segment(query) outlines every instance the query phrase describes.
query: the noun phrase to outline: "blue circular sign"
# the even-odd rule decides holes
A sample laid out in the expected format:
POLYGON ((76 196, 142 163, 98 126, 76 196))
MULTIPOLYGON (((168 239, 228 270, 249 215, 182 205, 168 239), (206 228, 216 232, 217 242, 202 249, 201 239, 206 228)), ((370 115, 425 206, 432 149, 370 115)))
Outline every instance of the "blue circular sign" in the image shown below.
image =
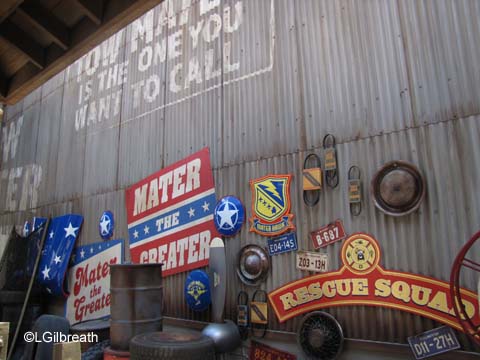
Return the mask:
POLYGON ((109 211, 105 211, 100 218, 99 225, 99 232, 102 239, 106 240, 110 239, 113 235, 114 227, 114 220, 113 213, 109 211))
POLYGON ((28 236, 30 233, 30 223, 27 221, 26 221, 23 227, 23 237, 28 237, 28 236))
POLYGON ((236 234, 241 228, 244 222, 245 218, 245 211, 243 205, 239 199, 233 196, 226 196, 219 200, 215 207, 214 214, 214 221, 217 231, 221 234, 225 236, 232 236, 236 234))
POLYGON ((197 311, 203 311, 207 309, 211 302, 210 282, 208 275, 205 271, 199 270, 195 270, 190 272, 186 279, 185 286, 184 290, 187 303, 192 310, 197 311))

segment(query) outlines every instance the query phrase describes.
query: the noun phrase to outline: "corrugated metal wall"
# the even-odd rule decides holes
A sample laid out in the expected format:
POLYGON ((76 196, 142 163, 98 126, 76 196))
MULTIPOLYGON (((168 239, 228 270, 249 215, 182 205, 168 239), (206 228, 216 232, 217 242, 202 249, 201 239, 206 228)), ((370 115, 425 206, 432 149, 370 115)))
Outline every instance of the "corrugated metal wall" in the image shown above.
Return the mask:
MULTIPOLYGON (((116 237, 127 238, 124 189, 136 181, 206 146, 210 148, 218 197, 233 193, 242 199, 250 216, 251 198, 248 180, 272 173, 293 173, 292 206, 300 248, 312 250, 308 232, 341 217, 348 232, 365 231, 378 238, 383 252, 382 263, 386 268, 418 273, 447 280, 454 256, 472 233, 480 228, 480 204, 478 193, 480 170, 480 30, 480 2, 472 0, 366 0, 348 1, 228 0, 206 14, 198 12, 203 1, 192 1, 190 6, 182 9, 182 2, 166 2, 142 18, 143 39, 131 38, 136 29, 132 24, 14 106, 8 107, 2 127, 2 151, 0 198, 0 232, 2 239, 12 225, 19 226, 33 215, 58 215, 71 211, 86 216, 79 241, 83 244, 99 241, 98 220, 103 211, 110 208, 116 216, 116 237), (401 218, 388 217, 376 210, 367 191, 374 172, 384 163, 397 158, 415 163, 426 177, 428 195, 417 213, 401 218), (340 186, 322 192, 320 203, 312 209, 303 204, 300 179, 304 157, 312 150, 322 156, 322 138, 329 132, 337 137, 340 186), (347 170, 352 164, 361 167, 365 198, 361 216, 350 216, 347 199, 347 170), (200 24, 202 20, 208 24, 197 43, 187 36, 179 46, 176 31, 200 24), (177 14, 175 26, 156 27, 163 10, 177 14), (21 123, 14 157, 4 149, 13 149, 9 132, 21 123), (202 75, 186 71, 191 62, 201 70, 202 75), (172 92, 172 82, 182 84, 172 92), (85 109, 84 123, 78 109, 85 109), (112 45, 116 52, 102 51, 112 45), (147 40, 151 28, 154 40, 147 40)), ((347 307, 330 310, 341 323, 348 337, 372 340, 398 342, 436 325, 433 321, 394 310, 368 307, 347 307)), ((242 288, 252 295, 254 289, 246 288, 237 278, 233 264, 240 248, 249 243, 266 245, 266 239, 248 232, 246 226, 239 235, 225 241, 229 261, 227 317, 234 318, 237 292, 242 288)), ((165 278, 166 315, 207 321, 210 315, 192 313, 184 304, 182 291, 186 273, 165 278)), ((271 274, 262 288, 269 291, 304 275, 294 265, 294 252, 273 257, 271 274)), ((271 315, 269 329, 295 332, 299 319, 280 324, 271 315)), ((340 242, 327 247, 332 269, 339 267, 340 242)), ((477 279, 471 273, 464 277, 464 285, 475 290, 477 279)), ((473 348, 462 335, 465 348, 473 348)))

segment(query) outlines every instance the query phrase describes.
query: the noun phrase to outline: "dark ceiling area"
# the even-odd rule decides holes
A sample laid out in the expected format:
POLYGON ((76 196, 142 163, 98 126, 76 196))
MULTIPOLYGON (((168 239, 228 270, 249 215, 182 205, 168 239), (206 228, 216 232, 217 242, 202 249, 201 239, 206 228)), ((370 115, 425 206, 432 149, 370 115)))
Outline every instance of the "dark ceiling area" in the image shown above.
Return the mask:
POLYGON ((162 0, 6 0, 0 0, 0 103, 7 104, 14 104, 50 78, 61 71, 91 49, 162 1, 162 0))

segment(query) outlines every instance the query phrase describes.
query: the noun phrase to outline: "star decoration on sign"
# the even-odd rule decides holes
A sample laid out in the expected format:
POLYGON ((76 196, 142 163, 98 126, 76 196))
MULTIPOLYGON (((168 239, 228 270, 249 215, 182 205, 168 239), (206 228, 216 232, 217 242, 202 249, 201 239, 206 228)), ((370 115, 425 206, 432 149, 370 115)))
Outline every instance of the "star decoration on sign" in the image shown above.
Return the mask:
POLYGON ((54 235, 53 229, 49 234, 49 238, 52 239, 53 239, 54 235))
POLYGON ((93 253, 94 251, 92 246, 90 249, 90 253, 93 253))
POLYGON ((145 235, 148 234, 149 234, 149 228, 150 227, 146 226, 145 225, 144 230, 145 235))
POLYGON ((73 227, 71 223, 72 222, 70 222, 68 227, 63 229, 66 231, 65 239, 66 238, 71 235, 72 236, 76 237, 75 231, 76 231, 80 228, 78 227, 73 227))
POLYGON ((204 211, 204 212, 209 211, 209 203, 208 203, 205 201, 203 205, 202 206, 202 207, 204 211))
POLYGON ((195 214, 195 209, 191 208, 190 208, 188 212, 190 218, 194 216, 195 214))
POLYGON ((101 234, 104 235, 108 234, 110 225, 111 222, 109 218, 104 214, 102 217, 100 224, 101 230, 101 234))
POLYGON ((43 271, 42 272, 44 279, 44 280, 48 278, 49 280, 49 274, 50 268, 48 268, 45 264, 45 267, 43 271))
POLYGON ((133 235, 135 239, 138 238, 139 234, 138 236, 138 232, 136 229, 133 233, 133 235))
POLYGON ((85 251, 82 249, 80 253, 81 258, 84 258, 85 254, 85 251))
POLYGON ((54 264, 57 264, 61 262, 61 257, 60 257, 56 255, 55 256, 55 257, 53 261, 56 263, 54 264))
POLYGON ((214 215, 214 223, 216 228, 219 233, 225 236, 232 236, 236 234, 241 228, 245 218, 245 211, 240 199, 233 196, 226 196, 218 201, 213 211, 214 215))
POLYGON ((238 209, 229 202, 227 200, 223 209, 217 212, 218 216, 220 216, 220 228, 224 228, 225 224, 228 225, 227 229, 230 229, 234 227, 234 223, 236 223, 236 218, 234 222, 232 219, 234 216, 235 218, 238 213, 238 209))

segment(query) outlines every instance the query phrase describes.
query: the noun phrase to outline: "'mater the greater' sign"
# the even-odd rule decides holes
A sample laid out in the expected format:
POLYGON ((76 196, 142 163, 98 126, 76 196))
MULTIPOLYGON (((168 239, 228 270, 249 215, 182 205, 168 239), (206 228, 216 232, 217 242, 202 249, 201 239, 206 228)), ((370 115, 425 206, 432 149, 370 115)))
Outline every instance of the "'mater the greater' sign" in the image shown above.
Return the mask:
POLYGON ((110 315, 110 264, 118 264, 122 263, 123 255, 123 240, 112 240, 112 241, 90 244, 77 247, 71 258, 71 266, 69 270, 69 296, 65 304, 65 310, 66 316, 70 323, 73 324, 89 320, 98 319, 110 315))
POLYGON ((217 235, 213 220, 216 201, 213 176, 210 164, 209 150, 206 148, 155 173, 126 189, 126 197, 127 217, 131 258, 133 263, 163 263, 162 274, 166 276, 208 265, 210 240, 217 235))
MULTIPOLYGON (((340 306, 357 305, 370 305, 398 309, 430 318, 450 326, 458 330, 463 330, 454 314, 453 305, 449 290, 449 283, 421 275, 383 269, 379 264, 381 253, 377 241, 372 237, 366 234, 359 233, 351 235, 345 242, 341 251, 343 266, 337 271, 307 277, 287 284, 269 293, 269 300, 279 321, 283 322, 298 315, 318 309, 340 306)), ((461 293, 466 312, 475 324, 480 322, 477 295, 473 292, 462 288, 461 293)))

